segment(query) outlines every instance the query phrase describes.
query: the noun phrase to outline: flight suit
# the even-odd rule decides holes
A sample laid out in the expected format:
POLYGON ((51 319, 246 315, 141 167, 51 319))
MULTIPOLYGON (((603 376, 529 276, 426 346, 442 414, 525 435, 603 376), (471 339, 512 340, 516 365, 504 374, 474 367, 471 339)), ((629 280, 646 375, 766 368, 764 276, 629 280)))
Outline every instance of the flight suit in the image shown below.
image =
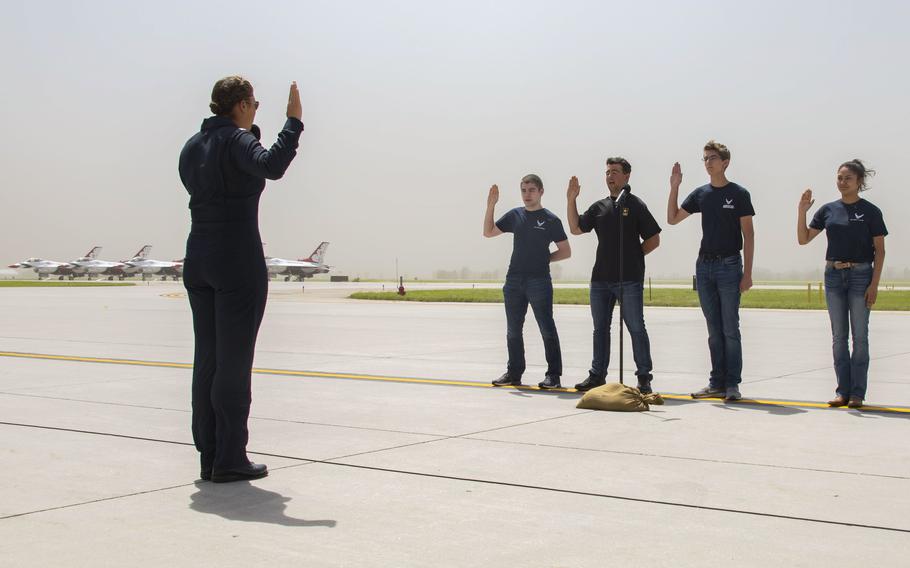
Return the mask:
POLYGON ((295 156, 303 125, 297 118, 288 118, 274 145, 266 151, 253 132, 240 128, 228 117, 215 116, 204 120, 200 132, 191 137, 180 154, 179 173, 189 195, 192 224, 187 243, 184 270, 184 281, 193 314, 195 349, 192 388, 192 428, 195 445, 201 456, 203 469, 225 470, 249 464, 245 450, 248 439, 247 424, 251 399, 251 371, 257 334, 265 309, 268 287, 268 278, 258 226, 258 203, 267 179, 280 179, 295 156))

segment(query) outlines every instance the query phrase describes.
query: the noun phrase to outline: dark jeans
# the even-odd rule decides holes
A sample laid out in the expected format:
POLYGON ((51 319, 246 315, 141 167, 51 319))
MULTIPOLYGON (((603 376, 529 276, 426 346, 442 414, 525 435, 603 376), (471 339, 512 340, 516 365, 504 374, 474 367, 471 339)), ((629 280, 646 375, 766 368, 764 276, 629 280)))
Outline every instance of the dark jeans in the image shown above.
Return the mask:
MULTIPOLYGON (((620 295, 620 282, 590 282, 590 307, 593 320, 593 357, 590 373, 601 378, 606 376, 610 358, 611 324, 615 304, 620 295)), ((633 354, 636 365, 636 375, 650 377, 652 366, 649 337, 645 325, 643 314, 643 281, 627 281, 622 283, 622 294, 621 298, 623 319, 631 337, 633 354)))
POLYGON ((864 400, 866 394, 869 360, 868 330, 870 311, 865 302, 865 293, 872 280, 873 268, 871 263, 864 263, 849 269, 837 270, 831 267, 825 269, 825 291, 828 311, 832 327, 834 367, 837 379, 836 393, 845 398, 856 397, 864 400), (852 329, 853 342, 852 356, 848 346, 848 337, 852 329))
POLYGON ((713 260, 705 260, 700 256, 696 264, 696 276, 698 297, 707 324, 709 349, 712 367, 708 384, 714 388, 722 388, 738 386, 742 379, 742 351, 739 321, 740 292, 739 287, 743 274, 742 256, 737 254, 713 260))
POLYGON ((562 373, 562 363, 559 339, 553 315, 553 290, 550 276, 534 277, 510 275, 506 279, 503 290, 507 323, 507 342, 509 358, 507 370, 512 377, 521 377, 526 367, 523 337, 523 328, 528 306, 530 304, 542 336, 548 366, 546 374, 560 377, 562 373))
POLYGON ((223 235, 193 233, 188 240, 187 253, 184 270, 184 282, 192 309, 195 338, 195 349, 192 388, 192 430, 196 448, 201 453, 203 465, 220 470, 247 464, 248 421, 251 399, 251 371, 257 334, 265 310, 268 286, 267 273, 259 242, 232 243, 224 247, 223 235))

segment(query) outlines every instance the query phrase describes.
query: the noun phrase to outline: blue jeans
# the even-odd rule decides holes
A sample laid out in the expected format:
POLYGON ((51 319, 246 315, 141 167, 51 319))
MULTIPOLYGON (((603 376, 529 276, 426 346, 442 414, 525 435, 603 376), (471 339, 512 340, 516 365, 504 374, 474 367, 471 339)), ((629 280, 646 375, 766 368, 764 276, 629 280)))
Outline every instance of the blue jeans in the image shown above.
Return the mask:
POLYGON ((864 400, 866 393, 869 363, 868 330, 870 311, 865 302, 865 293, 872 280, 873 269, 871 263, 862 263, 850 269, 837 270, 831 267, 825 269, 825 291, 827 306, 832 328, 834 366, 837 379, 836 393, 845 398, 856 397, 864 400), (848 347, 848 338, 851 328, 853 341, 852 356, 848 347))
POLYGON ((530 304, 542 336, 548 366, 546 374, 560 377, 562 373, 562 365, 560 343, 553 315, 553 290, 550 276, 534 277, 511 275, 506 278, 503 290, 507 324, 507 344, 509 357, 507 370, 510 375, 517 378, 522 376, 526 367, 523 333, 523 328, 528 306, 530 304))
MULTIPOLYGON (((610 356, 610 331, 613 311, 616 302, 620 295, 620 282, 598 282, 594 281, 590 286, 590 305, 594 328, 593 333, 593 356, 590 374, 602 378, 606 377, 610 356)), ((650 377, 652 366, 649 337, 646 330, 643 315, 643 281, 627 281, 622 283, 622 312, 624 322, 631 336, 633 353, 636 366, 636 375, 650 377)))
POLYGON ((708 329, 708 342, 712 367, 708 385, 713 388, 737 387, 742 381, 742 349, 739 325, 739 311, 741 294, 739 287, 743 274, 742 256, 737 254, 713 260, 705 260, 700 256, 696 264, 696 279, 698 296, 708 329))

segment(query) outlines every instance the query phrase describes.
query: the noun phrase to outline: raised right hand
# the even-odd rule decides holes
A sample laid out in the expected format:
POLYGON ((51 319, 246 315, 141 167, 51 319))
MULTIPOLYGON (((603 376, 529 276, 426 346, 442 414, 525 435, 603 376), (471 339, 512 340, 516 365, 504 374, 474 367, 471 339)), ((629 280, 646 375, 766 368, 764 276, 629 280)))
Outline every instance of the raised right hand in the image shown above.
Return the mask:
POLYGON ((498 186, 494 184, 490 188, 487 201, 487 207, 493 207, 498 202, 499 194, 499 190, 498 186))
POLYGON ((812 189, 808 189, 803 192, 800 200, 798 206, 798 211, 801 213, 806 213, 811 207, 814 203, 814 199, 812 199, 812 189))
POLYGON ((681 184, 682 180, 682 173, 680 164, 677 162, 675 162, 671 172, 670 181, 671 188, 678 189, 681 184))
POLYGON ((298 88, 295 80, 291 84, 289 91, 289 96, 287 106, 287 111, 286 116, 289 118, 295 118, 302 121, 302 105, 298 88))
POLYGON ((578 180, 576 176, 572 176, 569 181, 567 192, 567 199, 571 201, 577 199, 580 194, 580 186, 578 180))

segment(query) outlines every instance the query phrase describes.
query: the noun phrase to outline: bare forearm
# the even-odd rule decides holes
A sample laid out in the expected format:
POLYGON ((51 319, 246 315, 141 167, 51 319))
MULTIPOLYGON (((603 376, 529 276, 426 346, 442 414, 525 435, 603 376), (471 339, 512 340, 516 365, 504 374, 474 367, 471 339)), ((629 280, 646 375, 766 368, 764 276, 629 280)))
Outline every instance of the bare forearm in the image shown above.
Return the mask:
POLYGON ((571 255, 571 248, 567 239, 564 241, 556 242, 557 250, 549 254, 549 258, 550 262, 555 262, 561 260, 568 259, 571 255))
POLYGON ((643 255, 647 255, 658 247, 660 243, 660 239, 659 235, 655 235, 642 242, 641 247, 643 255))
POLYGON ((883 269, 885 255, 885 251, 883 250, 876 250, 876 252, 873 264, 873 273, 872 280, 870 285, 878 287, 883 269))
POLYGON ((744 234, 744 246, 743 250, 744 258, 744 275, 751 277, 753 268, 754 248, 755 240, 754 233, 744 234))
POLYGON ((678 223, 677 218, 679 214, 678 198, 679 186, 675 187, 671 186, 671 187, 668 199, 667 212, 667 222, 671 225, 678 223))
POLYGON ((575 199, 569 199, 567 207, 567 220, 569 225, 570 233, 574 235, 581 235, 582 232, 579 226, 579 215, 577 207, 577 203, 575 199))
POLYGON ((483 233, 484 237, 490 237, 495 236, 494 231, 495 227, 494 216, 494 206, 488 206, 486 210, 484 218, 483 233))
POLYGON ((799 211, 797 223, 797 232, 798 244, 803 245, 807 244, 811 241, 809 234, 809 228, 806 221, 807 216, 805 211, 799 211))

